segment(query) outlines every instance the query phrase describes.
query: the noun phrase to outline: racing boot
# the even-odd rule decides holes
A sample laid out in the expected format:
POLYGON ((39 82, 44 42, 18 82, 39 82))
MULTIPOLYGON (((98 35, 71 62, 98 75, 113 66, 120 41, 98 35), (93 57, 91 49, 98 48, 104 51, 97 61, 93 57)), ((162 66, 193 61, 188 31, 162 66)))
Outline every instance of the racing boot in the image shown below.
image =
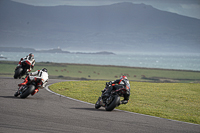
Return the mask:
POLYGON ((128 100, 124 100, 120 101, 120 104, 127 104, 128 102, 128 100))

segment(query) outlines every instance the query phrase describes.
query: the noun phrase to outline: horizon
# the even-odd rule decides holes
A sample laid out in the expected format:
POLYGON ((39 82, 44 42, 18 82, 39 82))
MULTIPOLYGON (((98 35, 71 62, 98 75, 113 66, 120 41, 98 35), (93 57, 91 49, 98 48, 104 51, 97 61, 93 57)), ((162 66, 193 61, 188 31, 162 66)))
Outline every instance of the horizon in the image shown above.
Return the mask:
MULTIPOLYGON (((146 55, 186 55, 184 54, 189 55, 199 55, 200 57, 200 53, 198 52, 150 52, 152 51, 146 52, 140 52, 142 51, 136 52, 138 51, 134 52, 124 52, 112 51, 108 51, 110 50, 106 51, 105 50, 103 51, 99 50, 91 51, 86 51, 84 50, 80 51, 72 50, 68 50, 64 48, 63 49, 59 47, 55 48, 43 49, 39 49, 32 47, 33 48, 28 47, 24 48, 26 47, 23 47, 24 50, 27 49, 34 49, 36 53, 37 52, 45 51, 56 50, 62 50, 64 52, 70 52, 68 53, 62 53, 65 54, 73 54, 86 53, 90 54, 88 53, 95 53, 93 54, 100 52, 110 52, 114 54, 124 54, 122 55, 126 54, 131 55, 137 54, 146 55)), ((23 48, 21 47, 11 47, 13 46, 7 47, 1 47, 0 45, 0 48, 23 48)), ((8 51, 0 51, 1 52, 10 52, 8 51)), ((18 53, 20 51, 14 51, 18 53)), ((22 51, 25 52, 26 52, 26 51, 22 51)), ((30 50, 29 52, 31 52, 30 50)), ((33 50, 32 52, 34 52, 33 50)))

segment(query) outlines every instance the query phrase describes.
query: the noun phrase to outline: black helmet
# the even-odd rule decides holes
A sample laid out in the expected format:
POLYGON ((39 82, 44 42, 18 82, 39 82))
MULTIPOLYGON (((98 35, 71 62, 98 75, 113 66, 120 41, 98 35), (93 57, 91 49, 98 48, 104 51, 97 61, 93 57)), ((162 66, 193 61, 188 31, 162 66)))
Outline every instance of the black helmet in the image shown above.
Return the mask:
POLYGON ((47 72, 47 69, 45 68, 43 68, 42 71, 47 72))

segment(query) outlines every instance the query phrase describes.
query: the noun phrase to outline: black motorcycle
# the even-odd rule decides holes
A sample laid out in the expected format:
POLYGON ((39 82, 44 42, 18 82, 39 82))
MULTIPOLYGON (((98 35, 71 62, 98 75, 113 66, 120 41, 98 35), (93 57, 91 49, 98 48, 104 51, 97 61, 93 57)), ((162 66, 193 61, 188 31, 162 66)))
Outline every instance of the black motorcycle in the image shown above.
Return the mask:
POLYGON ((120 97, 121 97, 128 91, 124 88, 121 88, 117 90, 112 90, 109 96, 105 96, 105 92, 107 91, 110 86, 108 85, 107 84, 105 88, 102 92, 102 94, 97 101, 95 105, 95 108, 98 109, 102 106, 103 108, 104 106, 106 111, 111 111, 116 107, 120 105, 120 97))
POLYGON ((21 65, 16 68, 15 71, 14 77, 15 79, 20 78, 28 73, 27 71, 31 70, 30 69, 31 64, 29 60, 23 60, 22 62, 21 60, 21 65))

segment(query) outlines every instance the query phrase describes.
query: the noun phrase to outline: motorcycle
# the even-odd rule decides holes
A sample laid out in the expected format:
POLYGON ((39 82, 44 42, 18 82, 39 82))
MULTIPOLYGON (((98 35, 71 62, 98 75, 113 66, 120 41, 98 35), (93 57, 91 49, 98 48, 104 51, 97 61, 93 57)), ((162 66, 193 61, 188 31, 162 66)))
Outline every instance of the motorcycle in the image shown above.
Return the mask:
POLYGON ((16 68, 15 71, 14 77, 15 79, 19 78, 19 79, 23 76, 27 74, 27 72, 30 72, 31 61, 26 59, 21 61, 21 65, 16 68))
POLYGON ((106 85, 106 86, 102 92, 102 93, 101 97, 99 97, 95 105, 95 108, 98 109, 102 106, 103 108, 104 106, 106 111, 111 111, 116 107, 120 105, 120 97, 124 96, 122 95, 125 94, 127 90, 125 88, 121 88, 117 90, 112 90, 109 96, 106 96, 104 95, 106 91, 107 91, 110 86, 111 85, 106 85))
POLYGON ((40 90, 38 88, 42 86, 42 82, 40 78, 35 78, 35 80, 31 81, 24 85, 22 85, 17 89, 19 90, 15 92, 14 96, 16 97, 20 95, 20 98, 27 98, 30 94, 33 95, 40 90))

